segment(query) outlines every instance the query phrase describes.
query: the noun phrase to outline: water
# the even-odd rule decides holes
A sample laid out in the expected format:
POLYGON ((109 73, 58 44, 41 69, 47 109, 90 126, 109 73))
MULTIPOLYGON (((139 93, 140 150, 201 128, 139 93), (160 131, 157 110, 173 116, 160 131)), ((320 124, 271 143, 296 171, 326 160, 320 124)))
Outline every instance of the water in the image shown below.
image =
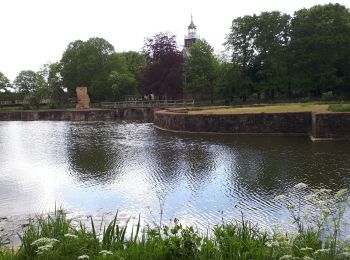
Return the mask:
POLYGON ((333 189, 350 188, 350 142, 312 142, 306 137, 242 136, 185 134, 177 134, 164 132, 154 129, 152 124, 119 122, 80 123, 72 122, 0 122, 0 216, 20 216, 52 210, 56 203, 73 212, 79 212, 86 215, 113 212, 119 209, 125 216, 140 214, 146 222, 159 222, 161 207, 164 220, 178 218, 183 223, 206 227, 220 223, 222 219, 228 220, 239 217, 242 210, 246 217, 265 226, 288 221, 288 213, 273 199, 276 195, 289 192, 296 183, 305 182, 312 188, 324 187, 333 189))

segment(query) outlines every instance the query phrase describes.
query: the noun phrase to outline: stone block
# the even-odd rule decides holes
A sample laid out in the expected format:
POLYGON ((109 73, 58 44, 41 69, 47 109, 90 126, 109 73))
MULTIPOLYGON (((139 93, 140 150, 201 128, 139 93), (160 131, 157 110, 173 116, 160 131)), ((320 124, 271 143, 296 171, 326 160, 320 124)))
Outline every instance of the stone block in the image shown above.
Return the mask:
POLYGON ((80 110, 83 109, 89 109, 90 99, 87 92, 87 87, 85 86, 78 86, 76 89, 77 98, 77 102, 76 109, 80 110))

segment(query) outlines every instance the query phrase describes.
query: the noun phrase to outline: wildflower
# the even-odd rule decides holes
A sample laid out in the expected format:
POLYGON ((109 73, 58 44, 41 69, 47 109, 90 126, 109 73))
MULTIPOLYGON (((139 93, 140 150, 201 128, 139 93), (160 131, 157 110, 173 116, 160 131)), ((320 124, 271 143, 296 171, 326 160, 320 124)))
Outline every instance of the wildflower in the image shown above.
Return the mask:
POLYGON ((306 247, 305 248, 301 248, 300 251, 303 252, 307 252, 311 251, 312 253, 313 249, 314 248, 306 247))
POLYGON ((304 189, 308 187, 308 185, 304 183, 302 183, 302 182, 297 184, 293 187, 296 189, 304 189))
POLYGON ((341 189, 334 195, 337 197, 343 197, 345 194, 346 196, 346 194, 348 190, 346 189, 341 189))
POLYGON ((112 255, 114 254, 110 251, 106 250, 101 250, 103 251, 98 252, 104 256, 111 255, 112 255))
POLYGON ((80 255, 82 256, 78 256, 77 259, 89 259, 89 256, 87 255, 80 255))
POLYGON ((285 255, 281 257, 280 256, 280 260, 284 260, 291 259, 294 257, 291 255, 285 255))
POLYGON ((279 200, 283 200, 287 197, 284 195, 278 195, 273 199, 277 201, 279 200))
POLYGON ((76 239, 77 237, 77 235, 72 234, 68 233, 63 235, 65 236, 63 237, 70 238, 76 239))
POLYGON ((323 210, 322 208, 322 213, 325 215, 329 215, 330 214, 330 210, 326 208, 324 208, 323 210))
POLYGON ((303 259, 304 260, 314 260, 314 258, 308 256, 304 256, 303 259))
POLYGON ((323 254, 328 254, 330 250, 331 249, 320 249, 316 251, 315 250, 314 255, 323 254))
POLYGON ((279 242, 277 241, 272 241, 271 243, 272 247, 278 247, 279 246, 279 242))
POLYGON ((39 246, 37 251, 36 251, 38 255, 45 253, 43 252, 48 251, 53 248, 53 245, 51 244, 45 244, 47 245, 39 246))
POLYGON ((38 246, 43 245, 52 244, 52 245, 60 241, 58 240, 53 238, 49 238, 43 237, 41 238, 40 238, 31 243, 32 246, 38 246))
POLYGON ((344 258, 348 258, 350 256, 349 252, 342 252, 341 254, 340 252, 340 256, 344 258))

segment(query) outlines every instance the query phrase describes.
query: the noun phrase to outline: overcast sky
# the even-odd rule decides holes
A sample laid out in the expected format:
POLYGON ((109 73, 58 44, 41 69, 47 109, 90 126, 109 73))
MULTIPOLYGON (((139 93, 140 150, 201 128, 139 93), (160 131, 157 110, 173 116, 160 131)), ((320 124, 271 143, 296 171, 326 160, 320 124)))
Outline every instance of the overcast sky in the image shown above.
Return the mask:
POLYGON ((310 7, 316 4, 337 3, 350 7, 350 0, 327 1, 321 0, 218 0, 214 1, 192 0, 183 1, 149 0, 142 1, 128 0, 0 0, 0 24, 1 28, 0 51, 0 69, 10 80, 14 79, 21 70, 39 70, 45 63, 58 61, 69 43, 75 40, 86 40, 91 37, 101 37, 113 44, 117 52, 130 50, 141 51, 145 37, 150 37, 159 32, 166 31, 174 33, 177 37, 178 43, 182 45, 190 21, 191 11, 200 37, 205 39, 214 47, 216 52, 223 50, 222 44, 229 31, 232 20, 237 17, 249 14, 278 10, 282 12, 291 14, 304 7, 310 7))

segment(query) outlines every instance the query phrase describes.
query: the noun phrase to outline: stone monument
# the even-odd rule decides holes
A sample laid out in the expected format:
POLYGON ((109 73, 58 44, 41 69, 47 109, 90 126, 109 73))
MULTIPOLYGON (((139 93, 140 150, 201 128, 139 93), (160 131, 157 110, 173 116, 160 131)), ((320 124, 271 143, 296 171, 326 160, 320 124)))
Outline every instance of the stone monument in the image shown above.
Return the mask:
POLYGON ((90 99, 87 92, 87 87, 85 86, 78 86, 76 89, 77 98, 77 102, 76 109, 80 110, 81 109, 89 109, 90 99))

